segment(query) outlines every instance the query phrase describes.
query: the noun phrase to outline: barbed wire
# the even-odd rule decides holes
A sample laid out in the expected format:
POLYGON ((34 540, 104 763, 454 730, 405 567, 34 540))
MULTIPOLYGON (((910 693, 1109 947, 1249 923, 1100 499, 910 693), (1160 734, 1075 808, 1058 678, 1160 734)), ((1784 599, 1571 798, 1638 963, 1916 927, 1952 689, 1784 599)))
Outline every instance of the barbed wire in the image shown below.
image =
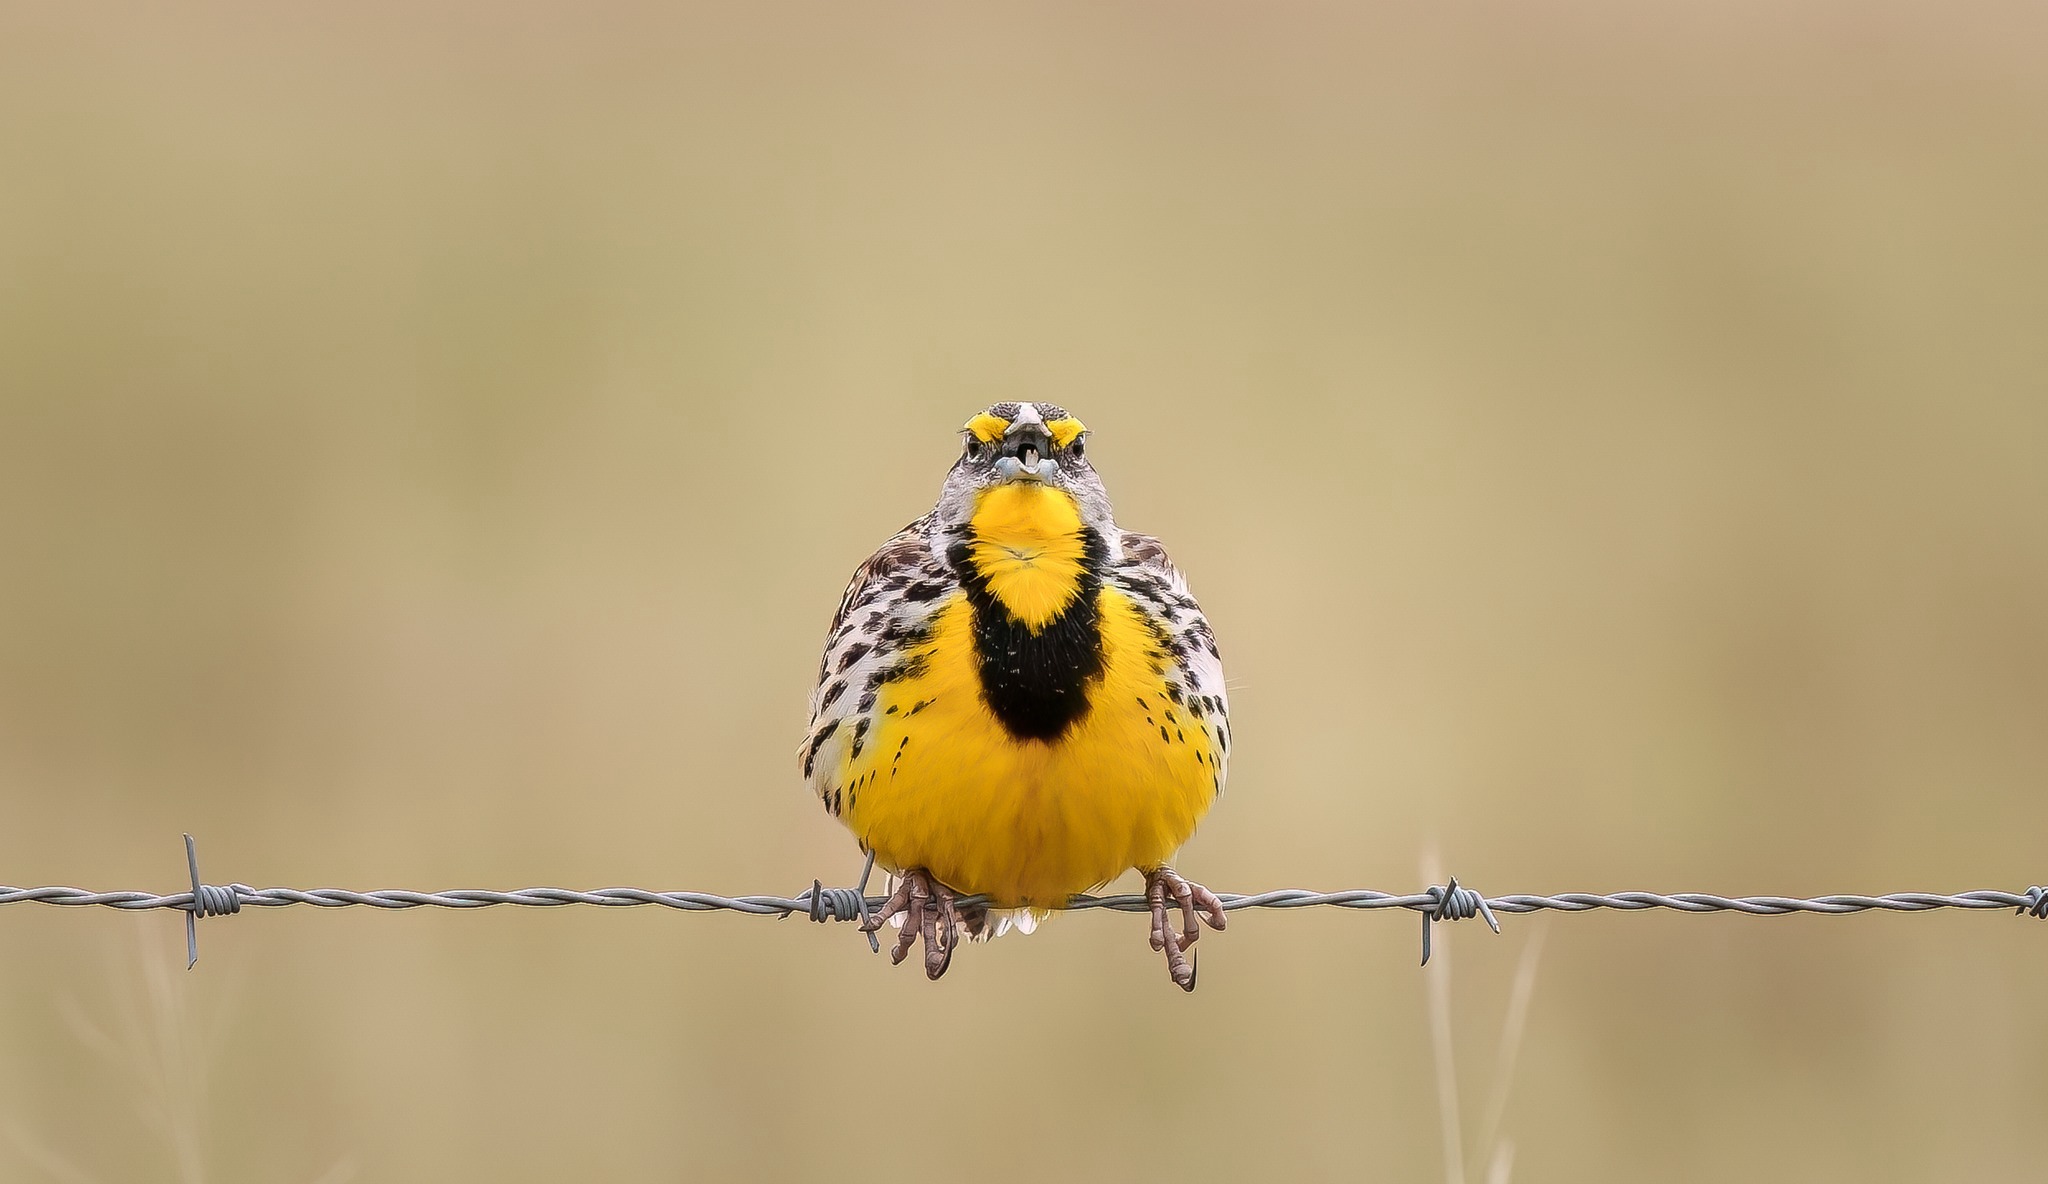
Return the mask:
MULTIPOLYGON (((64 886, 22 888, 0 885, 0 905, 28 903, 127 910, 172 909, 186 914, 189 968, 197 960, 196 919, 237 914, 243 907, 264 908, 304 905, 319 908, 366 907, 376 909, 599 906, 606 907, 658 906, 689 912, 728 911, 757 916, 806 916, 817 923, 859 921, 879 910, 886 898, 863 893, 868 873, 863 871, 861 888, 813 886, 795 896, 726 896, 712 893, 617 887, 583 891, 541 886, 514 890, 458 889, 441 891, 256 888, 239 882, 216 886, 200 882, 193 836, 185 835, 191 890, 163 896, 141 891, 96 892, 64 886)), ((2048 920, 2048 886, 2033 886, 2022 892, 1979 890, 1953 894, 1915 892, 1874 895, 1835 894, 1810 898, 1643 892, 1482 895, 1453 879, 1406 895, 1359 889, 1324 892, 1288 888, 1248 894, 1217 894, 1226 911, 1331 907, 1359 910, 1405 909, 1422 915, 1422 964, 1429 962, 1432 924, 1480 917, 1498 934, 1501 913, 1671 910, 1691 914, 1730 912, 1759 916, 1806 914, 1836 916, 1875 911, 1914 913, 1948 909, 2012 909, 2017 913, 2048 920)), ((1064 911, 1148 912, 1151 907, 1143 894, 1071 897, 1064 911)), ((961 906, 986 905, 985 897, 962 896, 961 906)))

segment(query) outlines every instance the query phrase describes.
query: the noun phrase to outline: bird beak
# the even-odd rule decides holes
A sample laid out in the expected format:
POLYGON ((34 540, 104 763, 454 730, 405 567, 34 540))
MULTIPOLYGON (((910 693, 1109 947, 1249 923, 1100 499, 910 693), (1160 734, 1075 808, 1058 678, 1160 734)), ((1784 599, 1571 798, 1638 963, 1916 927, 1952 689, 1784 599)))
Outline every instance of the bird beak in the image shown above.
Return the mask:
POLYGON ((1046 482, 1057 473, 1058 463, 1053 454, 1049 435, 1035 425, 1015 424, 1006 436, 994 466, 998 479, 1006 483, 1021 481, 1046 482))

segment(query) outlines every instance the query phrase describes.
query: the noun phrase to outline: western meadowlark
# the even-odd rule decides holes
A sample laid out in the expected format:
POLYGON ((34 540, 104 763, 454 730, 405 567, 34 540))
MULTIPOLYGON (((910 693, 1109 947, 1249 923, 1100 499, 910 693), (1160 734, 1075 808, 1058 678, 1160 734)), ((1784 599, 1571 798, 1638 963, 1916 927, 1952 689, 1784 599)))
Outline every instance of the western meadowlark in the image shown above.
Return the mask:
POLYGON ((1118 528, 1104 487, 1084 453, 1088 434, 1081 422, 1053 404, 1004 402, 972 418, 934 508, 890 539, 854 573, 831 627, 811 702, 811 728, 800 752, 802 773, 828 809, 899 882, 870 931, 900 913, 905 920, 892 957, 898 964, 921 936, 928 977, 943 975, 962 928, 972 937, 1031 925, 1046 911, 1135 867, 1145 874, 1154 949, 1164 951, 1173 982, 1192 991, 1196 975, 1186 952, 1199 936, 1198 918, 1221 931, 1226 919, 1219 899, 1167 865, 1225 785, 1229 739, 1227 700, 1214 633, 1159 540, 1118 528), (1182 913, 1178 932, 1168 921, 1169 899, 1182 913), (958 896, 984 896, 986 903, 961 906, 958 896))

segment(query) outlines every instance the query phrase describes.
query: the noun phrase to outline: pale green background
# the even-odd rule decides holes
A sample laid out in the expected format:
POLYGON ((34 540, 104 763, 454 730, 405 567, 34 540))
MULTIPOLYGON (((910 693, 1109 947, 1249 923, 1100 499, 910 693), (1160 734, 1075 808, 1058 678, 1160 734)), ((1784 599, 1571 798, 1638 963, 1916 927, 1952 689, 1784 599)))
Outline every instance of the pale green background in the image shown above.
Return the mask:
MULTIPOLYGON (((853 564, 931 501, 962 420, 993 399, 1051 398, 1081 414, 1124 522, 1167 538, 1217 626, 1233 685, 1233 785, 1182 864, 1217 889, 1417 887, 1428 851, 1482 890, 1953 891, 2048 882, 2048 9, 2019 3, 1498 3, 64 4, 9 0, 0 30, 0 882, 177 891, 189 829, 211 880, 317 887, 609 886, 783 893, 854 872, 853 845, 802 791, 792 762, 823 627, 853 564)), ((201 966, 187 976, 177 915, 0 909, 0 1178, 10 1181, 1441 1180, 1446 1173, 1412 914, 1256 913, 1204 944, 1200 992, 1174 992, 1138 918, 1087 914, 962 954, 938 986, 871 956, 850 929, 656 911, 266 912, 203 924, 201 966)), ((2048 1162, 2048 924, 1984 913, 1837 919, 1590 915, 1447 933, 1472 1179, 1509 985, 1532 933, 1548 930, 1504 1128, 1522 1181, 2033 1181, 2048 1162)))

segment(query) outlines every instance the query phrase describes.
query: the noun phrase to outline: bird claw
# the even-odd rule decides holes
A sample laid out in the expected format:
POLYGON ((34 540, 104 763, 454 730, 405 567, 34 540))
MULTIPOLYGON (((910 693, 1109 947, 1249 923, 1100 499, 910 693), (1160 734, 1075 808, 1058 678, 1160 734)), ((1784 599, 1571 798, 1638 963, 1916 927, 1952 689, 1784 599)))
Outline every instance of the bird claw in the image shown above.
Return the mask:
POLYGON ((929 979, 936 980, 946 972, 959 937, 960 919, 955 894, 920 868, 906 871, 890 897, 861 928, 872 934, 890 919, 900 914, 905 918, 891 954, 892 964, 901 964, 921 938, 924 946, 924 968, 929 979))
POLYGON ((1146 896, 1152 919, 1151 945, 1154 951, 1164 951, 1171 979, 1185 991, 1192 992, 1196 983, 1196 967, 1187 953, 1198 941, 1202 922, 1219 931, 1226 927, 1226 916, 1221 900, 1203 886, 1190 882, 1169 867, 1162 866, 1146 873, 1146 896), (1168 920, 1168 898, 1178 906, 1183 922, 1177 933, 1168 920))

